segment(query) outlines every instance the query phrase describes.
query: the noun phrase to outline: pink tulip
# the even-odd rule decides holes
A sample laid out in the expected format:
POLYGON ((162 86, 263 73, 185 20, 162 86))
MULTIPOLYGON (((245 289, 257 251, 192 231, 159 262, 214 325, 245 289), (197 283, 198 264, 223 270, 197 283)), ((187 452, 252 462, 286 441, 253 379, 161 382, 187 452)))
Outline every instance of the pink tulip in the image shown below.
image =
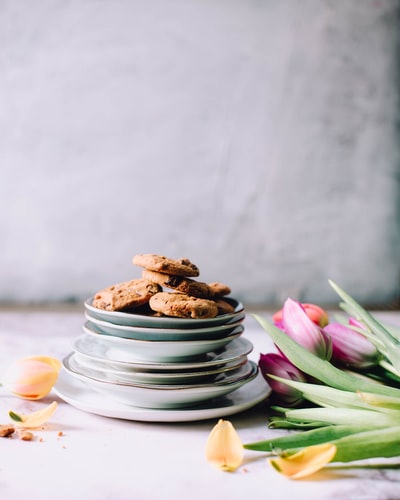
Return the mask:
POLYGON ((282 315, 282 328, 290 337, 309 351, 313 353, 320 358, 329 360, 332 354, 332 347, 329 335, 314 322, 310 319, 302 305, 298 302, 288 298, 284 304, 282 315))
POLYGON ((11 365, 3 376, 2 383, 5 388, 15 395, 25 399, 36 400, 44 398, 51 390, 57 379, 61 365, 58 360, 50 357, 40 356, 22 358, 11 365))
MULTIPOLYGON (((340 364, 360 368, 364 368, 376 364, 378 359, 379 353, 377 349, 364 335, 345 325, 338 323, 331 323, 323 329, 331 338, 332 342, 332 360, 340 364)), ((358 327, 363 326, 355 320, 349 320, 350 324, 358 327)))
MULTIPOLYGON (((309 318, 317 325, 322 328, 327 325, 329 321, 329 317, 327 312, 322 308, 317 305, 309 303, 302 303, 301 305, 309 318)), ((283 307, 273 315, 273 320, 275 324, 279 324, 282 322, 283 312, 283 307)))
POLYGON ((273 353, 261 354, 259 360, 259 365, 260 371, 265 379, 268 383, 275 394, 281 401, 291 406, 295 406, 302 401, 302 396, 299 391, 279 381, 272 379, 269 375, 277 376, 284 379, 305 382, 305 375, 285 357, 279 354, 273 353))

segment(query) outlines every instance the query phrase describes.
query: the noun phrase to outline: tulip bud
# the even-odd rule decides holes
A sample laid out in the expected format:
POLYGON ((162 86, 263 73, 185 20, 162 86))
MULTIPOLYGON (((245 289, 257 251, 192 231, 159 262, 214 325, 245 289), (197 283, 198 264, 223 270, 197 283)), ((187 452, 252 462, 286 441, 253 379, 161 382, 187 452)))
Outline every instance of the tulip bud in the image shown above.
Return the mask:
MULTIPOLYGON (((332 344, 332 360, 340 364, 358 368, 364 368, 375 365, 378 361, 379 353, 376 347, 363 335, 354 329, 340 323, 331 323, 323 329, 331 338, 332 344)), ((353 320, 348 322, 359 327, 362 326, 357 322, 353 320)))
POLYGON ((243 460, 243 456, 244 452, 243 445, 235 429, 230 421, 220 419, 211 432, 206 444, 206 457, 208 461, 218 468, 224 471, 234 471, 240 466, 243 460))
MULTIPOLYGON (((317 305, 309 303, 302 303, 301 305, 309 318, 317 325, 322 328, 327 325, 329 321, 329 317, 327 312, 323 309, 317 305)), ((283 316, 283 308, 274 314, 272 318, 275 324, 279 326, 281 324, 283 316)))
POLYGON ((3 377, 2 383, 5 388, 15 395, 24 399, 37 400, 46 396, 51 390, 57 379, 61 364, 58 360, 50 357, 38 356, 34 356, 21 359, 17 361, 8 368, 3 377))
POLYGON ((271 378, 269 375, 273 375, 284 379, 302 382, 306 382, 305 375, 285 357, 279 354, 270 353, 268 354, 261 354, 259 360, 259 367, 262 374, 279 400, 291 406, 295 406, 302 402, 303 398, 301 392, 281 382, 271 378))
POLYGON ((284 303, 282 318, 282 323, 284 331, 294 340, 308 350, 320 358, 329 360, 332 353, 332 347, 330 337, 317 325, 311 320, 300 303, 289 298, 284 303))

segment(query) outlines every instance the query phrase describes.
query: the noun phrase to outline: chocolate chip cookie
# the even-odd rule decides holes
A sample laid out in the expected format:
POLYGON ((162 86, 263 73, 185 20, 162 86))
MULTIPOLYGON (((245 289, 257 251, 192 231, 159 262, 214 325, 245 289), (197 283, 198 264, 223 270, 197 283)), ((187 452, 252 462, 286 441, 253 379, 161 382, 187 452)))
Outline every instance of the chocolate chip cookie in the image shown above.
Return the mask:
POLYGON ((215 298, 217 299, 214 299, 218 309, 218 314, 230 314, 234 312, 235 308, 228 302, 227 301, 220 298, 215 298))
POLYGON ((138 279, 116 284, 106 288, 96 293, 92 302, 92 305, 97 308, 112 311, 121 311, 130 308, 138 307, 148 303, 151 297, 155 294, 161 291, 161 287, 156 283, 143 279, 138 279))
POLYGON ((188 278, 180 276, 171 275, 147 270, 146 269, 142 271, 142 277, 147 280, 168 288, 184 293, 190 296, 207 299, 212 297, 211 291, 208 285, 205 283, 188 278))
POLYGON ((138 254, 133 257, 132 261, 134 264, 147 270, 178 276, 195 277, 199 276, 199 270, 197 266, 193 264, 190 260, 186 258, 174 259, 168 258, 164 256, 155 254, 138 254))
POLYGON ((215 302, 210 300, 198 298, 181 293, 173 292, 159 292, 152 296, 149 302, 150 306, 154 311, 159 312, 167 316, 186 318, 201 319, 212 318, 218 315, 218 308, 215 302))
POLYGON ((210 291, 210 296, 213 297, 222 297, 230 294, 231 290, 229 286, 218 282, 208 283, 208 287, 210 291))

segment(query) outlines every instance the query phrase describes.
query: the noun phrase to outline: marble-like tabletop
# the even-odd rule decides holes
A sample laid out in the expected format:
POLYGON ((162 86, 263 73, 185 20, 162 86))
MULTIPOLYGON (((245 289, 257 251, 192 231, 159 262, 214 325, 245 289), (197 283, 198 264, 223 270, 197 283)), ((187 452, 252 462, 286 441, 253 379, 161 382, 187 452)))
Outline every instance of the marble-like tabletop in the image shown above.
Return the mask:
MULTIPOLYGON (((27 442, 17 439, 2 439, 0 458, 0 497, 6 500, 31 498, 37 500, 91 500, 218 499, 241 500, 246 497, 279 499, 314 500, 340 499, 365 500, 400 499, 400 447, 398 459, 369 461, 344 467, 333 466, 301 481, 290 480, 275 471, 262 453, 246 451, 243 465, 233 473, 220 472, 205 460, 205 443, 217 418, 190 422, 148 422, 111 418, 83 411, 63 401, 53 392, 40 402, 31 402, 11 396, 3 390, 0 400, 0 424, 8 422, 8 411, 30 412, 54 400, 59 402, 58 409, 46 428, 34 431, 35 441, 27 442)), ((71 352, 71 341, 82 333, 84 318, 83 307, 68 309, 0 309, 0 372, 4 371, 10 362, 25 356, 43 354, 61 359, 71 352)), ((250 409, 227 417, 235 426, 243 442, 251 442, 277 436, 285 431, 268 429, 269 404, 267 398, 250 409)), ((256 362, 260 353, 270 352, 272 348, 271 340, 249 312, 245 320, 245 335, 255 346, 249 357, 256 362)), ((400 312, 381 312, 376 314, 400 325, 400 312)))

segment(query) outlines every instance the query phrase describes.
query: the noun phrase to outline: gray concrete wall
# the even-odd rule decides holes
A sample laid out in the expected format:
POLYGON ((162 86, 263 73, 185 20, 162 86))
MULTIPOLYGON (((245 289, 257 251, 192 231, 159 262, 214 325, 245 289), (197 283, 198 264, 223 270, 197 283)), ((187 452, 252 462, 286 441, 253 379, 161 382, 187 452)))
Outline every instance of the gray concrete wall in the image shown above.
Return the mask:
POLYGON ((330 277, 363 302, 383 303, 399 298, 400 181, 398 123, 399 117, 399 2, 365 0, 131 0, 0 0, 0 235, 0 301, 24 302, 80 300, 102 287, 141 275, 131 263, 133 254, 151 252, 176 257, 187 256, 201 268, 200 279, 226 282, 245 304, 276 304, 288 296, 306 301, 337 302, 327 282, 330 277))

